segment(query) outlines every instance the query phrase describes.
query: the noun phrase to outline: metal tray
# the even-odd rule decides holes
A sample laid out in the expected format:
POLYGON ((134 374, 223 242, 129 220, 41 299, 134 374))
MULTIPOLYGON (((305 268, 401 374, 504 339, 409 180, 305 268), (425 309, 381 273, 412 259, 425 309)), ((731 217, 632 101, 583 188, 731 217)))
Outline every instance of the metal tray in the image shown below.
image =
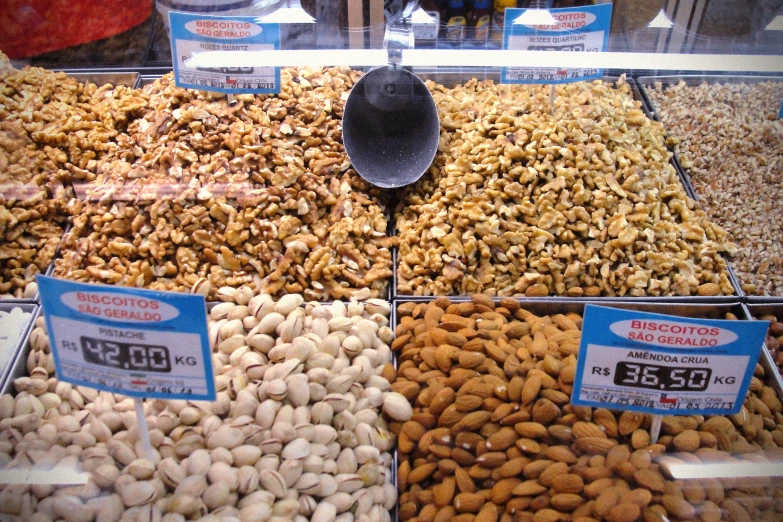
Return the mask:
MULTIPOLYGON (((769 384, 776 389, 779 397, 783 397, 783 369, 780 369, 775 363, 766 345, 761 349, 764 353, 761 361, 769 380, 774 380, 769 384)), ((756 301, 752 302, 748 302, 744 305, 748 317, 752 319, 765 314, 772 314, 783 320, 783 297, 776 302, 763 304, 756 301)))
POLYGON ((30 318, 22 329, 7 360, 0 364, 0 389, 2 393, 6 393, 8 388, 7 384, 19 376, 19 360, 22 359, 21 369, 23 373, 21 374, 26 374, 26 361, 29 351, 27 348, 28 339, 34 323, 39 314, 39 305, 30 302, 22 303, 5 303, 0 303, 0 310, 7 311, 18 307, 31 314, 30 318), (24 357, 20 356, 24 351, 24 357))

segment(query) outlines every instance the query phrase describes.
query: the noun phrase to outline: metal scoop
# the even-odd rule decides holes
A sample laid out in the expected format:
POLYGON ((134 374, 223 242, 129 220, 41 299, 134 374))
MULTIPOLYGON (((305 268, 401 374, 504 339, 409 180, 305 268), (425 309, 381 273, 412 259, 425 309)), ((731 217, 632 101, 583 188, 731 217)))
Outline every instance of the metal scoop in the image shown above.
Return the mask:
POLYGON ((356 171, 367 181, 382 188, 392 188, 404 186, 417 181, 428 169, 434 158, 439 141, 440 129, 437 111, 433 97, 422 80, 415 75, 397 66, 375 68, 366 74, 353 86, 346 101, 343 117, 343 140, 346 151, 356 171))

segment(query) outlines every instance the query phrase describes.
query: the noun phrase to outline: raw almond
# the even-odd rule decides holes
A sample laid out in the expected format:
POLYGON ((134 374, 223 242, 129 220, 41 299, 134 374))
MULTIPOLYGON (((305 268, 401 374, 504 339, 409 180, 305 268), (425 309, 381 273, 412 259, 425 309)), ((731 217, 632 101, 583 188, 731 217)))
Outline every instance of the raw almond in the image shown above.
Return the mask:
POLYGON ((526 380, 522 389, 521 400, 522 404, 525 405, 532 403, 536 398, 541 388, 542 383, 541 378, 537 376, 532 376, 534 377, 530 377, 526 380))
POLYGON ((458 357, 460 367, 468 369, 472 369, 477 367, 481 365, 485 360, 485 355, 479 352, 475 352, 461 351, 458 357))
POLYGON ((625 504, 621 503, 611 508, 606 517, 606 522, 633 522, 639 519, 641 515, 641 508, 635 504, 625 504))
POLYGON ((474 493, 460 493, 456 495, 453 505, 459 513, 478 513, 485 502, 484 496, 474 493))
POLYGON ((540 484, 535 479, 531 479, 523 482, 514 487, 513 494, 519 496, 531 496, 538 495, 546 491, 547 491, 547 487, 540 484))
POLYGON ((456 485, 460 492, 467 493, 475 493, 477 489, 475 484, 471 476, 465 469, 461 468, 456 468, 455 473, 456 485))
POLYGON ((650 490, 651 492, 662 493, 666 487, 662 476, 657 471, 650 469, 643 469, 637 471, 633 474, 633 478, 639 486, 650 490))
POLYGON ((618 444, 616 440, 598 437, 583 437, 577 439, 574 443, 574 448, 583 453, 604 455, 618 444))
POLYGON ((426 432, 426 429, 422 425, 415 421, 411 420, 404 423, 402 429, 402 433, 404 434, 412 441, 418 442, 421 438, 426 432))
POLYGON ((492 488, 490 497, 492 502, 497 505, 503 505, 512 497, 514 488, 522 482, 519 478, 508 478, 497 481, 492 488))
POLYGON ((693 452, 699 448, 701 440, 697 431, 688 429, 683 431, 674 437, 673 441, 672 441, 676 449, 683 452, 693 452))
POLYGON ((637 488, 622 495, 619 500, 619 504, 634 504, 642 508, 646 507, 652 500, 652 495, 649 490, 641 488, 637 488))
POLYGON ((590 422, 578 421, 571 427, 573 435, 578 438, 583 437, 591 437, 606 438, 606 434, 597 424, 590 422))
POLYGON ((511 428, 506 427, 499 430, 488 437, 486 443, 486 448, 495 451, 504 451, 513 446, 517 439, 519 438, 515 430, 511 428))
POLYGON ((618 430, 621 435, 627 435, 632 433, 641 426, 644 419, 644 414, 638 412, 624 411, 621 415, 618 424, 618 430))
POLYGON ((483 403, 483 398, 473 395, 463 395, 458 397, 457 396, 454 403, 457 411, 465 413, 471 412, 481 407, 483 403))
POLYGON ((456 398, 454 390, 449 387, 445 387, 434 395, 429 404, 430 411, 433 415, 440 416, 446 408, 453 404, 456 398))
POLYGON ((429 335, 433 346, 438 346, 446 344, 450 344, 448 342, 450 332, 439 328, 434 328, 430 330, 429 335))
POLYGON ((565 446, 560 445, 558 446, 552 446, 543 451, 546 458, 558 462, 572 464, 576 462, 577 458, 569 448, 565 446))
POLYGON ((554 477, 551 482, 551 488, 557 493, 565 493, 580 494, 584 488, 584 482, 581 476, 568 473, 570 474, 562 474, 554 477))
POLYGON ((602 517, 606 517, 613 507, 617 505, 621 492, 615 488, 610 488, 601 493, 595 500, 594 509, 594 513, 602 517))
POLYGON ((560 511, 571 512, 586 502, 579 494, 565 493, 557 493, 551 497, 550 502, 551 506, 560 511))
POLYGON ((477 430, 490 420, 491 413, 486 411, 477 411, 468 414, 452 427, 452 433, 458 433, 461 431, 473 431, 477 430))
POLYGON ((617 422, 613 414, 609 410, 602 408, 594 410, 592 421, 602 427, 607 437, 614 438, 618 437, 618 429, 617 422))
POLYGON ((407 482, 410 484, 415 484, 423 481, 430 477, 434 473, 437 468, 437 464, 433 463, 427 463, 419 466, 411 470, 407 477, 407 482))
POLYGON ((695 518, 696 514, 694 507, 683 498, 677 495, 663 495, 661 498, 661 502, 669 514, 673 515, 681 519, 688 520, 695 518))
MULTIPOLYGON (((522 437, 535 439, 537 438, 541 438, 547 435, 547 428, 542 424, 534 422, 521 422, 515 424, 514 427, 515 431, 522 437)), ((500 424, 505 424, 505 419, 500 424)))
POLYGON ((456 488, 456 481, 454 477, 445 477, 441 483, 434 485, 432 489, 433 493, 433 501, 436 506, 440 508, 450 505, 454 497, 456 488))

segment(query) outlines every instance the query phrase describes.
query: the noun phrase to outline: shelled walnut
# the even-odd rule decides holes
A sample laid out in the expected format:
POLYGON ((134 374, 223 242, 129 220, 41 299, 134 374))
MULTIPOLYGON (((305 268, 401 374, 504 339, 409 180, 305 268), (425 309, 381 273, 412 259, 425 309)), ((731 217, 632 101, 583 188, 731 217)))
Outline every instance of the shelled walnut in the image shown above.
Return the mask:
POLYGON ((86 473, 86 484, 0 484, 0 518, 15 521, 108 521, 163 520, 169 522, 189 520, 217 521, 227 519, 245 522, 268 520, 328 522, 338 519, 360 522, 388 522, 397 499, 391 469, 395 438, 387 429, 386 410, 400 417, 395 405, 403 398, 389 390, 389 379, 394 375, 389 344, 394 338, 388 323, 390 305, 382 300, 327 304, 305 303, 300 295, 288 295, 276 302, 243 286, 209 312, 209 332, 217 400, 213 401, 146 400, 144 406, 154 458, 146 459, 131 398, 57 380, 45 323, 40 317, 30 337, 26 376, 14 379, 12 392, 0 396, 0 466, 3 470, 86 473))
POLYGON ((755 462, 783 461, 783 407, 773 388, 764 384, 764 369, 758 364, 741 412, 730 416, 663 416, 661 438, 651 445, 649 415, 572 405, 570 400, 579 352, 582 318, 576 313, 536 316, 510 297, 496 301, 480 294, 467 302, 453 303, 445 296, 428 303, 406 302, 397 307, 398 324, 392 348, 398 355, 399 367, 391 389, 405 396, 414 410, 409 420, 389 423, 389 429, 398 435, 400 520, 437 522, 477 520, 550 522, 573 520, 620 522, 680 520, 721 521, 779 520, 783 511, 775 478, 765 477, 674 479, 668 474, 672 465, 729 462, 751 467, 755 462))
POLYGON ((688 198, 670 162, 662 125, 648 119, 632 98, 628 84, 621 80, 615 86, 601 81, 575 83, 558 86, 552 115, 549 109, 548 87, 498 84, 473 80, 452 89, 428 82, 439 110, 442 130, 439 150, 429 174, 406 192, 395 216, 399 243, 398 293, 422 295, 462 295, 482 292, 493 295, 646 296, 726 295, 734 293, 720 252, 733 250, 724 231, 707 220, 704 213, 688 198))
POLYGON ((255 186, 290 186, 308 172, 325 178, 342 175, 351 165, 342 145, 341 126, 342 109, 348 92, 361 73, 347 68, 310 69, 283 68, 281 72, 281 92, 273 95, 238 94, 229 102, 225 94, 177 88, 170 73, 142 89, 151 110, 128 126, 127 132, 117 137, 118 146, 98 162, 96 182, 100 184, 111 183, 149 184, 154 183, 178 183, 187 187, 195 180, 201 185, 212 183, 251 184, 255 186))
POLYGON ((175 291, 189 291, 200 277, 210 282, 207 298, 214 299, 216 289, 225 286, 236 287, 247 284, 257 291, 281 296, 290 293, 303 293, 308 300, 340 299, 355 296, 384 297, 391 272, 391 240, 386 234, 387 222, 379 203, 362 192, 363 182, 354 175, 333 176, 328 183, 311 173, 304 173, 294 186, 258 189, 242 201, 211 197, 196 201, 163 197, 154 202, 85 203, 74 210, 73 228, 63 239, 60 256, 55 262, 55 276, 71 279, 175 291))
POLYGON ((727 230, 738 247, 738 253, 732 264, 746 294, 783 295, 783 229, 780 225, 783 202, 783 177, 780 172, 783 159, 783 123, 777 116, 783 94, 783 82, 737 83, 703 83, 694 86, 682 82, 665 87, 660 83, 648 90, 682 163, 691 180, 697 195, 711 219, 727 230))
POLYGON ((130 88, 82 84, 64 74, 37 68, 16 69, 9 68, 0 71, 0 295, 31 298, 37 294, 34 275, 47 271, 67 224, 66 203, 72 192, 62 184, 81 176, 85 168, 95 168, 95 158, 113 145, 112 141, 130 114, 142 107, 145 100, 132 94, 130 88))

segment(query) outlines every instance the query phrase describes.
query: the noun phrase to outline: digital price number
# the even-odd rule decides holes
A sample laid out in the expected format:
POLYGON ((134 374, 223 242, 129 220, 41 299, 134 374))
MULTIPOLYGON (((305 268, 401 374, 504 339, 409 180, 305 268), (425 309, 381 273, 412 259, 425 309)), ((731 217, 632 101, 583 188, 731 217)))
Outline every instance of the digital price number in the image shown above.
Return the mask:
POLYGON ((679 368, 622 361, 618 363, 614 375, 614 384, 631 387, 644 388, 665 391, 706 391, 713 371, 708 368, 679 368))
POLYGON ((165 346, 146 345, 135 343, 124 343, 89 337, 81 336, 80 342, 85 362, 91 363, 108 367, 119 368, 144 372, 153 372, 170 373, 172 369, 169 351, 165 346))

